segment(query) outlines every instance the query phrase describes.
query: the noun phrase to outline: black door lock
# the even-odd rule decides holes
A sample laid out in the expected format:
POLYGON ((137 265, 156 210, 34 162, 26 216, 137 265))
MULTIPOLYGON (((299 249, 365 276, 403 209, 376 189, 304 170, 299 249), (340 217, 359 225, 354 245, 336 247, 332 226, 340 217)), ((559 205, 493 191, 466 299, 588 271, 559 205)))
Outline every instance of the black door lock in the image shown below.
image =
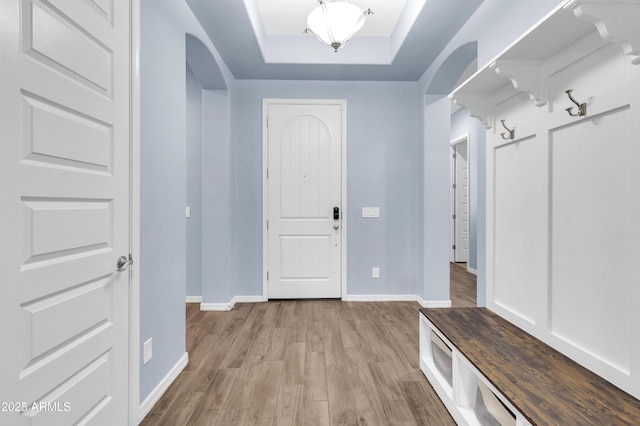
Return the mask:
POLYGON ((335 220, 339 220, 340 218, 340 214, 339 207, 334 207, 333 210, 333 219, 335 220))

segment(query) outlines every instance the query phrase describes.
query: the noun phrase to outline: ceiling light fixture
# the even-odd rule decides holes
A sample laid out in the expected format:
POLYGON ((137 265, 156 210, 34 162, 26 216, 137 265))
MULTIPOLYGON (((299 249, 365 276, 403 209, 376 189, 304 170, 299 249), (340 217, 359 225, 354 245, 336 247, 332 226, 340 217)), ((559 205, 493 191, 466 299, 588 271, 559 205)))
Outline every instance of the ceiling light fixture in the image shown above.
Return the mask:
POLYGON ((322 43, 333 48, 335 52, 345 44, 356 32, 362 28, 366 16, 373 13, 370 9, 363 10, 352 4, 347 0, 318 0, 319 5, 309 13, 307 21, 308 28, 303 32, 315 34, 322 43))

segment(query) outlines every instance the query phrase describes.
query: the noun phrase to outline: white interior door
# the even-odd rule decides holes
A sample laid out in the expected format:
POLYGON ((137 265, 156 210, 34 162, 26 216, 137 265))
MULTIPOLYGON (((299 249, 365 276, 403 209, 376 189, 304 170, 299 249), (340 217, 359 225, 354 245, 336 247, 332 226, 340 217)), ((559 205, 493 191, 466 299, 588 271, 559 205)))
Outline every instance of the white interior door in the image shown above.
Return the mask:
POLYGON ((0 401, 4 404, 0 413, 0 425, 68 425, 75 424, 126 425, 128 421, 128 377, 129 271, 116 273, 116 259, 129 253, 129 191, 130 7, 127 1, 22 0, 0 2, 0 182, 0 270, 2 274, 0 305, 0 401))
POLYGON ((306 103, 266 103, 268 166, 268 213, 267 246, 268 298, 337 298, 342 296, 341 278, 342 274, 342 167, 341 160, 345 103, 334 103, 327 104, 306 103))
POLYGON ((455 203, 454 218, 454 233, 455 237, 454 242, 455 247, 454 252, 454 262, 468 262, 469 230, 469 207, 468 198, 469 194, 468 187, 468 170, 467 147, 468 142, 464 141, 453 146, 455 151, 454 160, 455 167, 454 196, 455 203))

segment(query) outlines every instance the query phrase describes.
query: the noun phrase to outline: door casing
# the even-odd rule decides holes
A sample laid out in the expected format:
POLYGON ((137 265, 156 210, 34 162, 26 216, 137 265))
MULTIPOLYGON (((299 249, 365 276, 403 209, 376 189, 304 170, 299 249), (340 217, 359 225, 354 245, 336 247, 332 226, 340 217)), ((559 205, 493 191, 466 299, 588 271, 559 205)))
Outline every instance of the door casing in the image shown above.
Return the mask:
POLYGON ((262 212, 263 242, 263 266, 262 270, 263 284, 263 301, 268 301, 268 284, 267 273, 269 265, 269 245, 267 225, 269 201, 267 170, 269 166, 268 151, 268 139, 267 122, 269 106, 277 104, 320 105, 340 105, 342 113, 342 125, 341 170, 342 177, 341 182, 341 203, 342 207, 341 218, 342 231, 341 236, 341 278, 342 300, 346 299, 347 291, 347 239, 348 227, 347 222, 348 212, 346 191, 347 187, 347 101, 343 99, 286 99, 264 98, 263 103, 262 125, 263 147, 262 175, 263 189, 263 208, 262 212))

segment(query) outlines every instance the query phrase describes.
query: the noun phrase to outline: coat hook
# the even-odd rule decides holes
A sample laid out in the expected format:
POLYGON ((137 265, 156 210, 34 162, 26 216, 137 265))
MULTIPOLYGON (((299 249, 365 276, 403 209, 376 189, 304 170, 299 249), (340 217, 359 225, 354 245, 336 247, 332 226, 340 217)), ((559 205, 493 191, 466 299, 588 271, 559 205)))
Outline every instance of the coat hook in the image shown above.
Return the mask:
POLYGON ((565 92, 573 103, 577 106, 578 106, 579 110, 578 113, 573 113, 573 107, 566 108, 566 110, 569 114, 569 115, 574 117, 581 116, 585 116, 586 114, 586 108, 587 104, 585 103, 580 103, 575 99, 572 97, 571 92, 572 94, 572 89, 570 89, 565 91, 565 92))
POLYGON ((511 129, 508 128, 505 124, 505 119, 501 119, 503 120, 500 120, 503 126, 508 132, 508 137, 507 134, 505 132, 501 133, 502 138, 505 140, 511 140, 515 138, 515 128, 511 129))

